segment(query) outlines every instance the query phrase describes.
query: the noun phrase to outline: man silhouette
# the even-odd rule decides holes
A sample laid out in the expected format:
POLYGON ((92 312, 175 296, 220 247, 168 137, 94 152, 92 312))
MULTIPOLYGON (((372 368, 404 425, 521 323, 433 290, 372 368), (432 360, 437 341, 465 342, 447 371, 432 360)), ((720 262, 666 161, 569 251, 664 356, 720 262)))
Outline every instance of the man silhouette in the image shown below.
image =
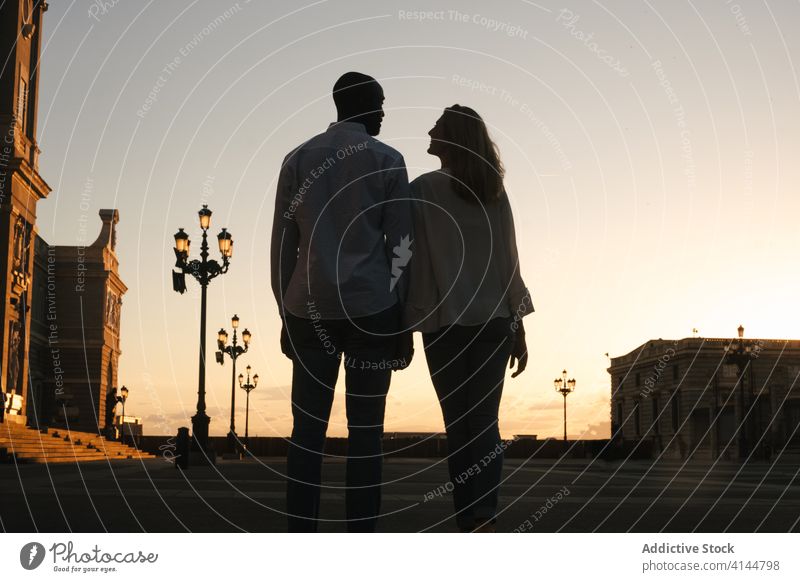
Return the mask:
POLYGON ((342 76, 332 88, 338 119, 327 130, 303 143, 285 157, 278 181, 271 247, 272 288, 282 317, 281 349, 293 362, 292 397, 293 430, 287 458, 287 507, 289 531, 316 531, 318 523, 322 457, 335 386, 344 354, 348 435, 346 506, 347 531, 374 531, 380 506, 384 409, 392 370, 406 368, 413 354, 411 333, 400 331, 401 307, 407 288, 402 272, 409 259, 412 237, 407 173, 402 155, 377 139, 383 116, 384 91, 374 78, 352 71, 342 76))

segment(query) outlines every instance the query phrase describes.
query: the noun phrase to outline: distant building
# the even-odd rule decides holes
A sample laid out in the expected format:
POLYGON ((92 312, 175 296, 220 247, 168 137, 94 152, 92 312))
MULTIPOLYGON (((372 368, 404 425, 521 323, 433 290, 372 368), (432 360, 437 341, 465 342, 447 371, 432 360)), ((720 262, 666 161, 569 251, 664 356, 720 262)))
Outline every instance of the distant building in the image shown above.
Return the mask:
POLYGON ((800 388, 797 383, 800 372, 800 340, 744 339, 742 327, 739 338, 686 338, 679 340, 650 340, 626 355, 612 358, 608 371, 611 376, 612 442, 646 443, 654 456, 675 459, 697 458, 720 459, 762 459, 774 457, 781 451, 792 454, 800 453, 800 388), (735 353, 740 341, 743 348, 737 359, 735 353))
POLYGON ((118 275, 118 262, 115 251, 115 226, 118 220, 118 211, 104 208, 99 212, 102 222, 99 236, 92 244, 85 246, 50 246, 38 236, 36 240, 31 319, 29 396, 27 406, 28 425, 37 426, 62 426, 68 423, 71 429, 88 431, 113 429, 115 402, 109 402, 108 395, 117 385, 117 373, 120 354, 120 327, 122 296, 128 290, 118 275))
POLYGON ((143 425, 140 417, 125 415, 124 417, 120 415, 116 417, 115 431, 117 439, 126 444, 135 444, 138 449, 140 446, 141 439, 143 432, 143 425))
POLYGON ((445 439, 446 437, 445 433, 417 432, 384 432, 384 439, 445 439))

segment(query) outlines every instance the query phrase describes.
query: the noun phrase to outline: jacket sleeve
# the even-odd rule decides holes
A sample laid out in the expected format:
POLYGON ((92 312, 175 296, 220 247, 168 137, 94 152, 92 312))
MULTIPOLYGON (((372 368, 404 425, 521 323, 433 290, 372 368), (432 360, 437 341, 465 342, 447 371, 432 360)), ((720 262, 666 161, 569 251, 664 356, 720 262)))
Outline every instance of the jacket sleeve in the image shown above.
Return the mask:
POLYGON ((534 311, 531 295, 521 276, 513 216, 507 194, 504 190, 499 204, 500 222, 500 235, 505 256, 503 262, 506 267, 506 280, 502 282, 507 288, 508 307, 515 321, 534 311))
POLYGON ((296 189, 293 166, 293 151, 285 159, 281 168, 277 187, 271 241, 271 287, 282 318, 284 314, 283 300, 296 265, 298 253, 299 237, 299 232, 294 215, 295 208, 292 204, 294 193, 296 189))
POLYGON ((413 227, 411 215, 410 190, 405 163, 402 156, 398 155, 392 162, 385 172, 386 201, 382 216, 382 225, 386 241, 387 256, 390 261, 391 274, 389 291, 397 293, 398 300, 402 303, 406 302, 408 290, 408 277, 406 272, 413 253, 411 246, 414 238, 413 227))
POLYGON ((434 312, 439 300, 438 286, 433 271, 430 246, 428 235, 428 225, 425 217, 429 209, 426 205, 424 191, 424 183, 422 178, 416 178, 410 185, 412 199, 411 204, 414 237, 413 244, 414 259, 410 262, 408 273, 408 294, 404 309, 404 325, 411 329, 422 330, 435 325, 434 312))

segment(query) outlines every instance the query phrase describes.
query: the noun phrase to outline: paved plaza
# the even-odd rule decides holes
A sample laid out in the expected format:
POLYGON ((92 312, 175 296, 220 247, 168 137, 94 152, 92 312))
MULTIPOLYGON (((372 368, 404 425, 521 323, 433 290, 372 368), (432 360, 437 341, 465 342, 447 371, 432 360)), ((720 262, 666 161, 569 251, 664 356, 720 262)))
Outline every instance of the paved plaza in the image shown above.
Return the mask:
MULTIPOLYGON (((570 532, 723 532, 800 532, 800 487, 797 464, 772 465, 764 463, 748 465, 727 464, 683 466, 679 463, 653 465, 647 461, 615 462, 580 460, 508 460, 505 464, 497 531, 570 532)), ((140 461, 134 460, 77 464, 0 466, 0 523, 7 532, 284 532, 284 458, 220 460, 216 467, 193 467, 184 473, 162 458, 140 461)), ((383 509, 379 532, 455 532, 445 459, 392 459, 385 461, 383 509)), ((344 532, 344 462, 336 459, 325 462, 321 531, 344 532)))

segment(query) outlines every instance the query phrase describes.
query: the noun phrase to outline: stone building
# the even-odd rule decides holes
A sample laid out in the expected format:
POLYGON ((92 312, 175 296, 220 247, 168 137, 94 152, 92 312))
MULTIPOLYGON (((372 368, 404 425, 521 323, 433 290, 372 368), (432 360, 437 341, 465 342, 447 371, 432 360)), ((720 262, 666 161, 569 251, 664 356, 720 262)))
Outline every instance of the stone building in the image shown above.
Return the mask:
POLYGON ((650 340, 627 354, 612 358, 610 363, 612 439, 618 442, 641 443, 656 456, 675 459, 699 458, 714 459, 773 459, 780 453, 785 457, 800 453, 800 388, 796 385, 800 374, 800 340, 744 339, 741 326, 738 338, 686 338, 678 340, 650 340))
POLYGON ((50 246, 36 234, 36 204, 50 194, 50 188, 38 173, 39 152, 36 133, 42 18, 48 4, 41 0, 13 0, 0 3, 0 52, 5 60, 0 69, 0 237, 6 250, 0 253, 0 321, 2 325, 0 352, 0 421, 38 426, 62 426, 68 423, 71 429, 97 432, 114 420, 108 413, 115 402, 108 398, 109 388, 117 385, 121 299, 127 288, 118 275, 118 261, 115 251, 117 210, 100 210, 101 228, 97 240, 89 246, 50 246))
POLYGON ((50 246, 38 236, 36 242, 30 350, 31 373, 28 406, 29 424, 44 426, 59 426, 68 423, 72 429, 88 431, 108 428, 113 422, 113 402, 108 402, 109 391, 117 385, 117 374, 120 351, 120 321, 122 297, 127 290, 118 273, 118 260, 115 252, 116 228, 119 213, 115 210, 100 210, 101 230, 95 242, 88 246, 50 246))
POLYGON ((36 134, 42 16, 47 7, 44 1, 17 0, 0 3, 0 51, 4 61, 0 69, 0 235, 5 251, 0 252, 0 320, 2 324, 0 358, 0 419, 24 423, 25 417, 29 375, 27 355, 30 333, 31 284, 33 273, 37 202, 49 196, 50 188, 38 173, 38 150, 36 134))

